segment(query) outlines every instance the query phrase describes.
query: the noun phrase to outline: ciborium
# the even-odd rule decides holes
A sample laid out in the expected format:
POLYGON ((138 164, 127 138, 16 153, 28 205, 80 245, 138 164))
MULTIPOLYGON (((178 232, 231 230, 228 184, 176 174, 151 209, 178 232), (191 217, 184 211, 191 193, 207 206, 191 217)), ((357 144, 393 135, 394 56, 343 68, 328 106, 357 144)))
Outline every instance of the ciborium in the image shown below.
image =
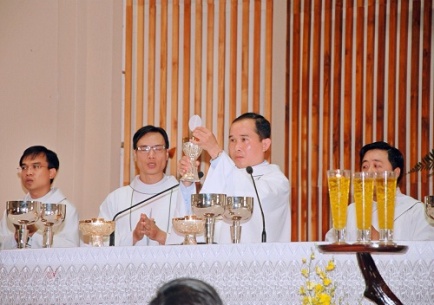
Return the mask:
POLYGON ((230 229, 232 241, 234 243, 240 243, 241 237, 241 223, 245 223, 250 219, 253 212, 253 197, 227 196, 226 201, 224 212, 223 216, 226 221, 232 221, 232 225, 230 229))
POLYGON ((429 195, 424 197, 425 209, 426 215, 432 220, 430 221, 434 220, 434 195, 429 195))
POLYGON ((21 249, 21 248, 25 248, 29 237, 29 231, 27 226, 30 225, 35 224, 39 218, 39 214, 40 208, 41 203, 37 201, 7 201, 6 206, 6 211, 8 219, 15 225, 18 226, 17 233, 17 247, 21 249))
POLYGON ((195 215, 189 215, 184 217, 174 218, 172 220, 173 227, 175 231, 185 236, 183 243, 183 245, 193 245, 197 244, 196 235, 204 232, 204 226, 205 222, 204 219, 200 218, 195 215))
POLYGON ((214 237, 215 219, 220 216, 224 213, 224 208, 226 201, 226 194, 209 194, 206 193, 202 194, 191 194, 191 202, 193 213, 198 216, 205 219, 205 242, 208 244, 212 244, 214 241, 214 237))
POLYGON ((110 235, 115 229, 115 221, 108 221, 103 218, 91 218, 93 219, 79 221, 79 229, 84 236, 90 236, 90 245, 96 247, 102 247, 104 244, 104 237, 110 235))
POLYGON ((54 233, 52 228, 59 225, 64 221, 66 214, 66 204, 45 203, 41 203, 40 208, 40 218, 36 224, 39 228, 43 229, 43 248, 51 248, 53 243, 53 237, 54 233))

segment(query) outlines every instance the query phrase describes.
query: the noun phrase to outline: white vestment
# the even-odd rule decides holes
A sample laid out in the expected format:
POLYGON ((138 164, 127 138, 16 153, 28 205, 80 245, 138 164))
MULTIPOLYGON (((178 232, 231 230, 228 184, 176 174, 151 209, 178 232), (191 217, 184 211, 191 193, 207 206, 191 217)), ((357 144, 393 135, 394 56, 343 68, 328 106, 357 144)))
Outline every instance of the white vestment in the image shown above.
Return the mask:
MULTIPOLYGON (((265 218, 266 238, 266 242, 290 242, 291 238, 291 225, 289 195, 289 181, 281 171, 278 166, 265 161, 253 167, 253 175, 261 202, 265 218)), ((252 216, 247 222, 241 223, 242 229, 240 243, 260 243, 263 229, 263 223, 260 209, 255 190, 251 176, 247 173, 245 168, 241 169, 237 168, 232 160, 226 153, 222 153, 221 156, 211 162, 211 166, 201 189, 199 193, 210 193, 225 194, 228 196, 242 196, 253 197, 254 206, 252 216)), ((232 243, 231 235, 230 231, 231 221, 226 221, 219 217, 216 221, 215 225, 214 242, 221 244, 226 243, 232 243)), ((186 191, 181 183, 182 190, 184 197, 184 202, 178 203, 177 216, 181 216, 191 214, 189 210, 191 203, 191 196, 185 195, 186 191)), ((201 236, 198 241, 202 240, 204 236, 201 236)), ((172 238, 170 243, 174 243, 172 238)))
MULTIPOLYGON (((157 226, 162 230, 169 234, 172 227, 172 220, 175 210, 179 187, 176 177, 165 175, 162 180, 154 184, 144 184, 137 175, 130 185, 119 188, 108 195, 100 207, 99 217, 109 220, 113 220, 113 217, 119 212, 174 186, 176 187, 130 210, 124 212, 116 217, 115 234, 115 246, 133 246, 133 232, 139 220, 142 213, 155 220, 157 226)), ((145 235, 144 238, 136 243, 136 245, 158 245, 158 242, 148 239, 145 235)))
MULTIPOLYGON (((434 226, 430 225, 425 214, 425 208, 423 203, 409 196, 402 194, 399 188, 397 188, 396 194, 394 222, 394 230, 393 239, 396 241, 409 241, 434 240, 434 226)), ((357 227, 355 209, 355 204, 351 203, 348 207, 347 214, 346 241, 353 242, 357 240, 357 227)), ((379 232, 377 206, 377 204, 374 200, 373 204, 372 221, 372 226, 379 232)), ((334 241, 334 237, 333 228, 326 233, 326 241, 334 241)))
MULTIPOLYGON (((66 204, 66 213, 65 220, 60 224, 53 227, 53 242, 52 247, 60 248, 61 247, 79 247, 79 218, 78 213, 74 205, 68 201, 59 188, 52 188, 46 195, 40 198, 33 198, 28 194, 24 197, 23 201, 38 201, 42 203, 66 204)), ((1 223, 0 234, 0 240, 3 249, 10 249, 17 248, 17 243, 15 239, 15 228, 11 222, 7 219, 6 210, 1 223)), ((37 248, 43 248, 43 225, 38 221, 38 230, 29 239, 26 247, 37 248)))

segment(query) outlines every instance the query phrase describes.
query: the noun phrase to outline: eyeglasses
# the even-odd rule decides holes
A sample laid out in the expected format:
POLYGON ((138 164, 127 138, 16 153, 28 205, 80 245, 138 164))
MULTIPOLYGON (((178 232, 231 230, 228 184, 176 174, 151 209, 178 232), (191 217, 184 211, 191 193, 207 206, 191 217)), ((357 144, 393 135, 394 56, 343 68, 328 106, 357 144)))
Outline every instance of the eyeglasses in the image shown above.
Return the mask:
POLYGON ((142 145, 144 146, 138 146, 136 150, 145 153, 150 153, 151 149, 154 153, 161 153, 166 150, 164 145, 156 145, 152 146, 146 145, 142 145))
POLYGON ((29 165, 22 165, 16 169, 20 172, 25 171, 26 171, 30 168, 34 170, 35 171, 37 171, 44 167, 47 167, 48 169, 48 166, 37 163, 29 165))

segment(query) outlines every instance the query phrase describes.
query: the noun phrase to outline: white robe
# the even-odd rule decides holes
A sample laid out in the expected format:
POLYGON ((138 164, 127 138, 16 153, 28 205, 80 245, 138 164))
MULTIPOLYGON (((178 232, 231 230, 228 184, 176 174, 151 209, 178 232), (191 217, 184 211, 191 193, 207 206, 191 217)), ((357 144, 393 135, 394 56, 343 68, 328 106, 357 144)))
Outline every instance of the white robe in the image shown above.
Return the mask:
MULTIPOLYGON (((56 188, 52 188, 47 194, 40 198, 33 198, 28 194, 24 197, 23 201, 38 201, 42 203, 60 203, 66 205, 66 211, 65 220, 59 225, 53 226, 53 242, 52 247, 60 248, 61 247, 79 247, 79 218, 78 213, 74 205, 66 199, 60 189, 56 188)), ((15 228, 11 222, 7 219, 6 210, 1 222, 0 235, 0 241, 2 244, 2 249, 10 249, 17 248, 17 243, 15 239, 15 228)), ((38 229, 29 240, 26 246, 33 248, 43 248, 43 226, 38 225, 38 229)))
MULTIPOLYGON (((281 171, 278 166, 265 161, 253 167, 253 175, 261 202, 265 218, 265 222, 267 242, 290 242, 291 234, 291 225, 289 195, 289 181, 281 171)), ((241 223, 241 243, 257 243, 261 242, 263 226, 261 213, 256 194, 251 177, 244 168, 242 169, 237 168, 234 163, 226 153, 222 153, 221 156, 211 162, 211 166, 201 189, 199 193, 212 193, 225 194, 228 196, 244 196, 253 197, 254 204, 252 217, 247 222, 241 223)), ((232 243, 230 228, 233 222, 228 222, 219 217, 216 221, 215 225, 214 242, 221 244, 226 243, 232 243)), ((188 210, 191 203, 191 196, 185 196, 186 191, 181 184, 182 191, 184 195, 184 202, 178 205, 177 216, 186 215, 192 213, 188 210)), ((197 241, 202 241, 203 236, 200 236, 197 241)))
MULTIPOLYGON (((117 216, 115 228, 115 246, 133 246, 133 232, 139 220, 142 213, 155 220, 158 227, 162 230, 169 234, 172 227, 172 220, 174 213, 178 194, 179 186, 160 195, 136 207, 117 216)), ((178 185, 178 180, 174 177, 165 175, 163 179, 157 183, 151 185, 143 183, 137 175, 130 185, 119 188, 108 195, 100 207, 99 217, 109 220, 113 220, 113 217, 119 212, 135 204, 153 196, 173 186, 178 185)), ((135 245, 158 245, 158 242, 149 239, 145 235, 142 240, 138 241, 135 245)), ((108 237, 105 242, 108 246, 108 237)))
MULTIPOLYGON (((409 196, 402 194, 399 188, 397 188, 396 194, 394 222, 394 241, 409 241, 434 240, 434 226, 430 225, 425 214, 425 208, 423 203, 409 196)), ((351 203, 348 207, 347 214, 346 241, 353 242, 357 240, 357 231, 355 209, 355 204, 351 203)), ((377 203, 373 201, 372 226, 379 232, 377 207, 377 203)), ((333 228, 326 233, 326 241, 334 241, 334 237, 333 228)))

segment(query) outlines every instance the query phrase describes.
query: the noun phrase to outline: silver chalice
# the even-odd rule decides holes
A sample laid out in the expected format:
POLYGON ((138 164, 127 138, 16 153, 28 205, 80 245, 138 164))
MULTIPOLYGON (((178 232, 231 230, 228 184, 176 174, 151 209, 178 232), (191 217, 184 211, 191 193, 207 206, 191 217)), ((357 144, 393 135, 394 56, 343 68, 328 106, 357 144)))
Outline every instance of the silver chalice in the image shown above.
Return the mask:
POLYGON ((52 228, 59 225, 64 221, 66 214, 66 204, 45 203, 41 203, 40 208, 40 218, 36 224, 38 227, 43 229, 43 248, 51 248, 53 243, 53 237, 54 233, 52 228))
POLYGON ((15 225, 18 226, 17 233, 17 247, 21 249, 21 248, 25 248, 29 237, 29 231, 27 226, 35 224, 39 217, 40 205, 41 203, 37 201, 7 201, 6 206, 6 211, 8 219, 15 225))
POLYGON ((432 220, 430 221, 434 220, 434 195, 424 196, 425 209, 426 215, 432 220))
POLYGON ((232 221, 232 226, 230 227, 232 242, 235 243, 240 243, 241 235, 241 223, 247 222, 251 217, 253 210, 253 197, 247 197, 227 196, 223 218, 228 221, 232 221))
POLYGON ((202 148, 199 145, 195 144, 188 139, 186 139, 183 143, 183 151, 185 155, 189 157, 190 161, 190 167, 188 171, 179 179, 182 181, 197 182, 201 181, 200 180, 195 162, 202 152, 202 148))
POLYGON ((194 214, 205 219, 205 242, 208 244, 212 244, 214 241, 214 237, 215 219, 219 216, 223 214, 226 201, 226 194, 209 194, 206 193, 202 194, 191 194, 191 202, 193 213, 194 214))

